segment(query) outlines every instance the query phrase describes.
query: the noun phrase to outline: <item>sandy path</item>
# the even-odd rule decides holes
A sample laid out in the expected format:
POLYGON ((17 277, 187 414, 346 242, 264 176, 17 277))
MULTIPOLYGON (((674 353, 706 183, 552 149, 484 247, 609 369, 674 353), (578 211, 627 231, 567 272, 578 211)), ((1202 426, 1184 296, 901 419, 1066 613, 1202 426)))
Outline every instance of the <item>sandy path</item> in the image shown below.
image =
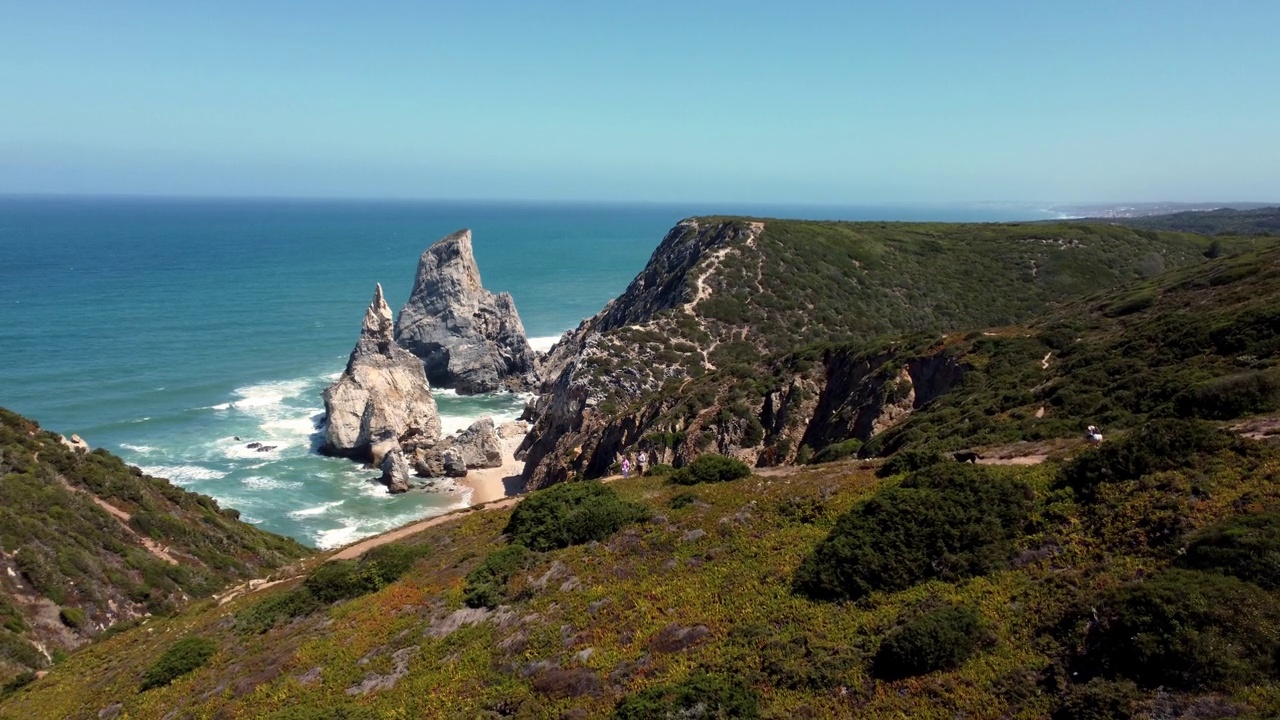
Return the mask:
POLYGON ((371 549, 412 535, 432 527, 457 520, 473 511, 487 511, 509 508, 519 503, 524 497, 515 496, 478 506, 474 506, 424 520, 354 543, 343 548, 327 559, 334 560, 354 559, 371 549))
POLYGON ((85 495, 101 508, 120 521, 120 525, 124 531, 135 538, 144 548, 157 557, 173 565, 178 565, 179 561, 167 552, 165 548, 151 538, 141 535, 128 525, 131 518, 130 514, 114 506, 87 490, 73 486, 65 478, 59 477, 64 487, 73 492, 85 495))

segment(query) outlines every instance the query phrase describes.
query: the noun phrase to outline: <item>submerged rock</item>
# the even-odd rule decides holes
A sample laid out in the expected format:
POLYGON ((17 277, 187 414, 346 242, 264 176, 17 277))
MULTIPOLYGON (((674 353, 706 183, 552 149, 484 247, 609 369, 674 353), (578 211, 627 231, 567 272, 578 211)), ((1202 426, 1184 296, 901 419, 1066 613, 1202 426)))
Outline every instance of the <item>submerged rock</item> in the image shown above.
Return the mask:
POLYGON ((350 356, 346 369, 340 378, 323 392, 326 415, 322 452, 365 460, 380 466, 384 455, 404 442, 415 439, 434 440, 440 436, 441 426, 437 408, 421 361, 395 343, 391 313, 379 284, 365 316, 360 337, 350 356))
POLYGON ((413 290, 396 323, 395 338, 400 345, 423 361, 429 381, 434 385, 455 388, 461 395, 489 392, 505 387, 522 388, 532 386, 535 354, 529 345, 513 300, 508 293, 493 294, 483 288, 471 245, 471 231, 463 229, 440 240, 424 252, 420 259, 413 290))

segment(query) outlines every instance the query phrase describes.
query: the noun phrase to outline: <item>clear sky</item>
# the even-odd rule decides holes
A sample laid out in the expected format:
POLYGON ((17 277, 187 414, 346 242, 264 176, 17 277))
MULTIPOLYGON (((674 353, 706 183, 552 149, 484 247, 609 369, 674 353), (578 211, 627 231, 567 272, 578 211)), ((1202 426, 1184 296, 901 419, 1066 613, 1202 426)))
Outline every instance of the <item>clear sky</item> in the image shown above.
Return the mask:
POLYGON ((37 192, 511 199, 569 199, 848 203, 985 201, 1280 200, 1280 2, 1273 0, 1072 0, 725 1, 353 2, 0 0, 0 194, 37 192))

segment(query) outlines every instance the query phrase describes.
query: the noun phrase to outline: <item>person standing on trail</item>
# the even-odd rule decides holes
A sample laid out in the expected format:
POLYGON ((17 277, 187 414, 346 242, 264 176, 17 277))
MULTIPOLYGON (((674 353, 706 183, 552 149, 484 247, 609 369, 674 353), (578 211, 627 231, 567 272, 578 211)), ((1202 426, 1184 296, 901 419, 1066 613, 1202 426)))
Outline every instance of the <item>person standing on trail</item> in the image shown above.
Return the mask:
POLYGON ((631 469, 631 463, 629 459, 625 455, 621 464, 621 468, 624 479, 629 478, 629 474, 631 469))
POLYGON ((645 451, 641 450, 637 456, 637 471, 638 475, 644 475, 648 459, 645 451))

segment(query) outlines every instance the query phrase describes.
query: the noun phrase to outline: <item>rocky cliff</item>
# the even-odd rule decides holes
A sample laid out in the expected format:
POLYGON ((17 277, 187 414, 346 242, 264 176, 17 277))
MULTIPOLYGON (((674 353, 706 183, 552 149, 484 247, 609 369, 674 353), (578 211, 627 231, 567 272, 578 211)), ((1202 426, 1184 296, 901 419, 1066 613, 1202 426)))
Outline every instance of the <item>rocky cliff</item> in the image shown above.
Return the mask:
POLYGON ((454 388, 461 394, 488 392, 503 388, 524 389, 531 386, 535 355, 529 344, 511 296, 507 293, 494 294, 484 289, 472 250, 470 230, 463 229, 440 240, 424 252, 420 259, 411 296, 401 311, 395 327, 395 338, 401 346, 421 359, 430 382, 436 386, 454 388))
POLYGON ((393 448, 405 443, 437 440, 440 436, 441 426, 436 405, 420 360, 395 343, 392 315, 379 284, 364 319, 359 339, 340 378, 322 393, 327 416, 321 452, 350 457, 381 465, 384 455, 393 448))
MULTIPOLYGON (((565 337, 540 365, 541 387, 530 411, 531 429, 523 444, 528 487, 535 488, 574 477, 605 475, 622 451, 644 447, 661 461, 679 464, 713 450, 760 466, 798 461, 850 440, 865 442, 887 434, 963 380, 968 361, 934 339, 953 330, 999 326, 1024 321, 1061 302, 1141 277, 1156 262, 1166 268, 1201 262, 1205 239, 1095 225, 1052 225, 828 223, 696 217, 673 227, 624 293, 565 337), (875 347, 872 339, 890 334, 915 336, 875 347)), ((900 432, 891 447, 908 442, 900 432)))

